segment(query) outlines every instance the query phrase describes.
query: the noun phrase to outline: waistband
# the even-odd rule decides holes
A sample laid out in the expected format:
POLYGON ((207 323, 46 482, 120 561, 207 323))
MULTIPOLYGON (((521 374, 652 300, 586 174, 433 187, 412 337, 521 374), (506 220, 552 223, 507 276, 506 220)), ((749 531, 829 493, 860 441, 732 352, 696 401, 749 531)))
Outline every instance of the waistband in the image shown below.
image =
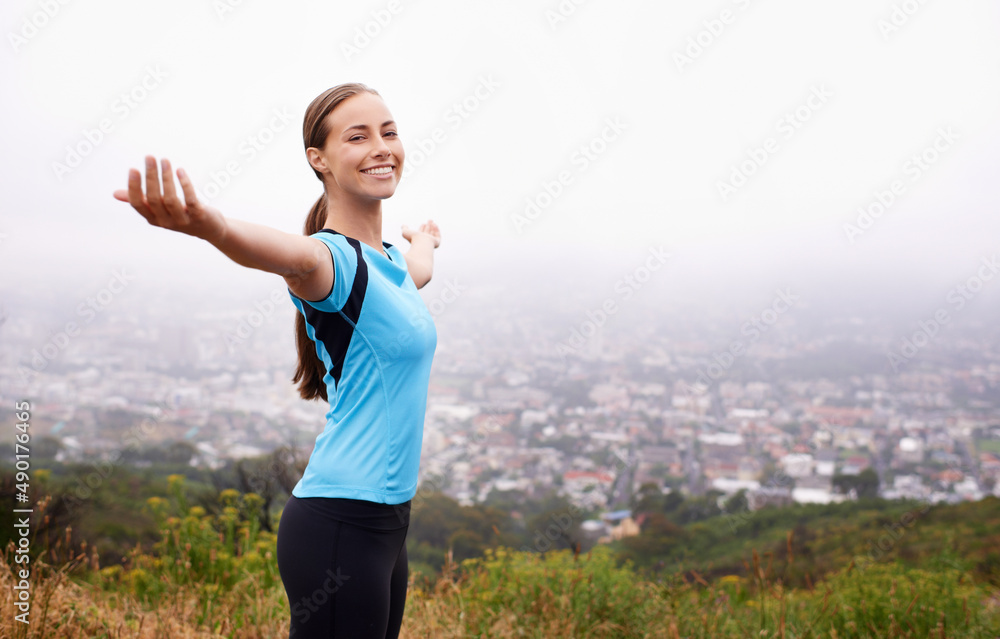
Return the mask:
POLYGON ((319 516, 330 520, 334 520, 372 530, 389 531, 408 527, 410 518, 411 500, 398 504, 388 504, 345 498, 317 497, 298 497, 290 495, 289 502, 293 501, 311 510, 319 516))

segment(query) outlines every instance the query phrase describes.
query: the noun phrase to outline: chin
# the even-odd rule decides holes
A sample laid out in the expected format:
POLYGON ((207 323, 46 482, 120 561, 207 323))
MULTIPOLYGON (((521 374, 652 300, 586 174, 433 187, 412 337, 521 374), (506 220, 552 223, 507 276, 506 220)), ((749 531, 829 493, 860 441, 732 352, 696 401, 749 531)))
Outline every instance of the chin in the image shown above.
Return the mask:
POLYGON ((390 185, 386 185, 383 189, 379 189, 376 196, 381 199, 386 199, 393 196, 399 186, 398 182, 390 185))

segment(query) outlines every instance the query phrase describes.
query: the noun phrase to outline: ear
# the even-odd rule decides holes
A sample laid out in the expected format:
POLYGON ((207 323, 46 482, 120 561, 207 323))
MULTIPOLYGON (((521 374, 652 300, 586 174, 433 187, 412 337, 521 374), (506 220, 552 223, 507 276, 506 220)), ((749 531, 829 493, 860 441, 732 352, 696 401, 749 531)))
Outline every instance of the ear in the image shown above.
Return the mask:
POLYGON ((311 166, 317 171, 321 173, 327 173, 328 171, 325 158, 321 154, 320 150, 314 147, 307 147, 306 152, 307 158, 311 166))

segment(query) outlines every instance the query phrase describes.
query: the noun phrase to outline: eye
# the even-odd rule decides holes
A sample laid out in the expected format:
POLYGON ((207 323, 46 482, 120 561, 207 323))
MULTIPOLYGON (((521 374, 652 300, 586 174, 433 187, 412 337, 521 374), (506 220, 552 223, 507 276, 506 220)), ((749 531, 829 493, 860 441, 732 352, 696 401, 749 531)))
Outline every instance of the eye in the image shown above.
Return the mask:
POLYGON ((353 137, 349 138, 349 141, 355 141, 363 138, 364 136, 360 135, 351 136, 353 137))
POLYGON ((395 131, 389 131, 384 134, 387 136, 398 137, 398 133, 395 131))

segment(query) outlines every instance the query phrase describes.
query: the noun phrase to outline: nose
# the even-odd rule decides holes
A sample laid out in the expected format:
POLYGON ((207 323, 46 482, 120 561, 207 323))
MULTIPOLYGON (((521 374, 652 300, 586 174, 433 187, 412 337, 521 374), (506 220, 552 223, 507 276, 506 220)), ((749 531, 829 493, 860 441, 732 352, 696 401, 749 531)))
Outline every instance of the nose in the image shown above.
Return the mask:
POLYGON ((389 156, 392 152, 388 146, 383 138, 379 136, 373 150, 374 155, 377 157, 385 157, 389 156))

